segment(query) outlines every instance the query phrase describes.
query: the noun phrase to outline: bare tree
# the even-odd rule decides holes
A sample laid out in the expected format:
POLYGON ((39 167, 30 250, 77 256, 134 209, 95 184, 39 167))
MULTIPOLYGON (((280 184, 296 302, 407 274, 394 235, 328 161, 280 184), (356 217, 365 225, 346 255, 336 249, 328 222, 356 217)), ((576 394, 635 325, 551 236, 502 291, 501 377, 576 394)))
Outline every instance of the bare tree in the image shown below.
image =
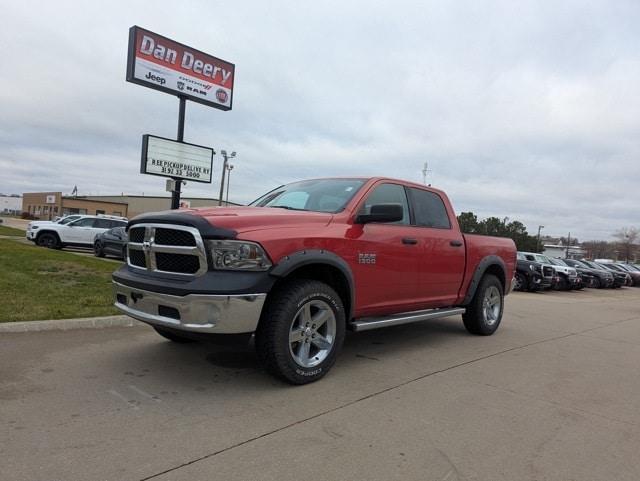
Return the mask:
POLYGON ((631 259, 635 259, 635 249, 640 237, 640 231, 634 227, 623 227, 614 233, 613 236, 620 241, 618 242, 620 253, 624 254, 626 263, 631 259))

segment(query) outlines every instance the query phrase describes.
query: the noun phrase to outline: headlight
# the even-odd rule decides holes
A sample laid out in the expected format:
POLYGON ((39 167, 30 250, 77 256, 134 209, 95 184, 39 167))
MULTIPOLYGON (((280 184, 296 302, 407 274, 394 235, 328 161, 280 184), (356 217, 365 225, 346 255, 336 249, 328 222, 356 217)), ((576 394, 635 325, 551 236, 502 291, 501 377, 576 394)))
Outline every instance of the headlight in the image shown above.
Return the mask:
POLYGON ((534 266, 530 264, 529 267, 529 268, 531 271, 535 271, 535 270, 534 266))
POLYGON ((212 260, 214 269, 223 270, 262 271, 268 270, 272 264, 267 255, 260 245, 252 242, 242 241, 214 240, 207 241, 212 260))
POLYGON ((40 227, 38 226, 30 226, 29 229, 34 230, 38 229, 40 227))

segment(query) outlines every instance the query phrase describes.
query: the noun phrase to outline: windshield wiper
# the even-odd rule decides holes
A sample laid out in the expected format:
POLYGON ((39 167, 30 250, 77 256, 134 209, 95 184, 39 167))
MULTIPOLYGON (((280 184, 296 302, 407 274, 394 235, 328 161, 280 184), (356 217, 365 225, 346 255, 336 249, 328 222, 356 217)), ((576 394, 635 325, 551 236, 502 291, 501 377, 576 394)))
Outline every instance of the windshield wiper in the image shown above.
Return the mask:
POLYGON ((292 206, 280 205, 272 205, 267 207, 278 208, 280 208, 289 210, 302 211, 308 211, 308 209, 291 207, 292 206))

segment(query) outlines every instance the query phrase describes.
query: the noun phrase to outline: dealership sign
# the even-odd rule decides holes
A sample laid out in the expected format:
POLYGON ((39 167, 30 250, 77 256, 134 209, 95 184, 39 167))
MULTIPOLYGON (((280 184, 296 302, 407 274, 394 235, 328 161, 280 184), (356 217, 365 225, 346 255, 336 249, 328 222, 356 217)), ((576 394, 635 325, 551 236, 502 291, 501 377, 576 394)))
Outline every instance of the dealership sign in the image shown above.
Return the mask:
POLYGON ((141 166, 141 173, 149 174, 206 183, 210 183, 212 179, 212 166, 214 150, 210 148, 163 138, 146 134, 148 135, 143 135, 141 166))
POLYGON ((223 110, 231 110, 232 106, 235 65, 147 30, 135 26, 130 28, 127 67, 127 81, 135 83, 188 99, 223 110))

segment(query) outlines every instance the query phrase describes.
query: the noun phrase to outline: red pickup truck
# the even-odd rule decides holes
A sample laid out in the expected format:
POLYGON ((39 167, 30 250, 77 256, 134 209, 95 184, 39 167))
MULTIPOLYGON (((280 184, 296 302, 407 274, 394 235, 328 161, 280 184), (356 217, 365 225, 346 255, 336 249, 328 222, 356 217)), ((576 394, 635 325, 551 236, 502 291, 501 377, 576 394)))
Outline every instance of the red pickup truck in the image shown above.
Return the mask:
POLYGON ((175 342, 187 342, 199 338, 248 341, 253 334, 260 361, 269 372, 295 385, 318 380, 331 368, 341 348, 346 329, 359 331, 460 314, 467 330, 475 335, 493 335, 503 315, 504 297, 510 290, 516 262, 516 247, 511 239, 462 234, 447 196, 441 191, 415 183, 385 178, 334 178, 301 181, 276 188, 245 207, 206 208, 146 214, 132 219, 128 225, 127 263, 113 274, 116 307, 128 315, 153 326, 159 334, 175 342))

